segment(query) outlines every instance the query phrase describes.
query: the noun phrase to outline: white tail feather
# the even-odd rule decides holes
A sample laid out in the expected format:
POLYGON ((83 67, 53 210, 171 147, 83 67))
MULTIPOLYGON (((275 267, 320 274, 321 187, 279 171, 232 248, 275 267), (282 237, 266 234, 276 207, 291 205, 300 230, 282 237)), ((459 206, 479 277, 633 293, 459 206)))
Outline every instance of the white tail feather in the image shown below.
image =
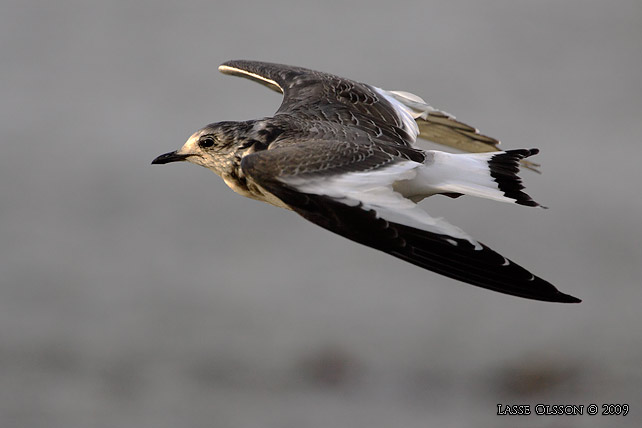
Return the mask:
POLYGON ((533 206, 539 205, 522 191, 521 179, 517 175, 519 160, 536 153, 536 150, 512 150, 514 151, 468 154, 454 154, 438 151, 427 151, 427 160, 417 170, 417 175, 411 180, 402 181, 395 183, 395 189, 406 197, 416 201, 435 194, 461 194, 475 196, 505 202, 533 206))

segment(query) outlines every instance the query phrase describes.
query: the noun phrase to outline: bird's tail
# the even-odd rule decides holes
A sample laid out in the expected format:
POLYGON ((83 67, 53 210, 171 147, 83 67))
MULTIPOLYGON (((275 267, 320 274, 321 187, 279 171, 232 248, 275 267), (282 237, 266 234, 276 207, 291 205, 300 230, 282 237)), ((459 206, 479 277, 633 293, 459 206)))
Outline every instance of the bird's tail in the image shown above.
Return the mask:
POLYGON ((523 191, 524 187, 518 173, 521 160, 538 153, 539 149, 519 149, 498 152, 467 154, 454 154, 437 151, 427 151, 427 159, 414 180, 415 193, 420 195, 445 194, 449 196, 470 195, 505 202, 529 206, 541 206, 523 191))

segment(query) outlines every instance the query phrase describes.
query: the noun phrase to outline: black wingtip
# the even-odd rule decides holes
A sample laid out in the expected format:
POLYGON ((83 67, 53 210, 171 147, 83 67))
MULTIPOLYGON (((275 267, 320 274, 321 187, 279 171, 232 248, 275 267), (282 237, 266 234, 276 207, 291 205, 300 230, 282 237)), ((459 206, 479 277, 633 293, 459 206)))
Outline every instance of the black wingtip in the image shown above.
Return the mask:
POLYGON ((554 297, 558 297, 557 298, 556 302, 565 303, 580 303, 583 301, 582 300, 573 296, 569 295, 559 292, 559 295, 554 297))

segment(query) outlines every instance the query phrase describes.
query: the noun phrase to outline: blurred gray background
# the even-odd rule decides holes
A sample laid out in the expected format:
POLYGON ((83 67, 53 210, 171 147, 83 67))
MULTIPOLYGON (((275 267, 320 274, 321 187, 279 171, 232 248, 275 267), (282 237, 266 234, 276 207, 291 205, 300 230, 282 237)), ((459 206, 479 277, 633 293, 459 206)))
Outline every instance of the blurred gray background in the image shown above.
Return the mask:
POLYGON ((638 1, 450 1, 392 2, 96 1, 3 1, 0 7, 0 242, 0 425, 4 427, 417 427, 440 426, 511 427, 640 427, 642 420, 642 209, 640 159, 642 155, 642 4, 638 1), (219 74, 216 67, 226 59, 262 59, 323 70, 386 88, 411 91, 502 141, 505 148, 539 147, 543 174, 523 173, 530 194, 551 209, 545 211, 469 198, 432 198, 423 204, 432 215, 442 216, 585 302, 578 306, 535 302, 497 294, 444 278, 326 232, 291 213, 235 195, 212 172, 190 165, 150 166, 153 157, 179 147, 193 131, 212 121, 249 119, 272 115, 281 97, 252 82, 219 74), (497 404, 631 404, 629 416, 497 416, 497 404))

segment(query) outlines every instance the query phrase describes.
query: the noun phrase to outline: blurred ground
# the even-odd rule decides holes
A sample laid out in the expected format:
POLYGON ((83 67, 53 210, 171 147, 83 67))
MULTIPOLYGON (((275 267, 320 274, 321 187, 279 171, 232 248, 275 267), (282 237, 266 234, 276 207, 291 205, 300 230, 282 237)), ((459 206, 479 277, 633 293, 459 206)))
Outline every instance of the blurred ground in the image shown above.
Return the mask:
POLYGON ((585 1, 317 2, 127 1, 9 1, 0 5, 0 144, 0 426, 5 427, 376 427, 472 426, 481 427, 639 427, 642 421, 642 314, 642 238, 639 158, 642 154, 642 7, 638 1, 585 1), (504 148, 539 147, 543 174, 523 173, 530 194, 552 209, 545 211, 464 198, 427 200, 426 207, 584 301, 581 305, 546 304, 500 295, 449 280, 330 234, 291 213, 236 196, 208 170, 187 165, 149 166, 154 156, 179 147, 194 130, 212 121, 257 118, 275 112, 281 97, 254 83, 217 74, 218 63, 235 58, 259 59, 316 68, 386 88, 412 91, 503 141, 504 148), (630 403, 629 416, 496 416, 497 404, 551 404, 630 403))

